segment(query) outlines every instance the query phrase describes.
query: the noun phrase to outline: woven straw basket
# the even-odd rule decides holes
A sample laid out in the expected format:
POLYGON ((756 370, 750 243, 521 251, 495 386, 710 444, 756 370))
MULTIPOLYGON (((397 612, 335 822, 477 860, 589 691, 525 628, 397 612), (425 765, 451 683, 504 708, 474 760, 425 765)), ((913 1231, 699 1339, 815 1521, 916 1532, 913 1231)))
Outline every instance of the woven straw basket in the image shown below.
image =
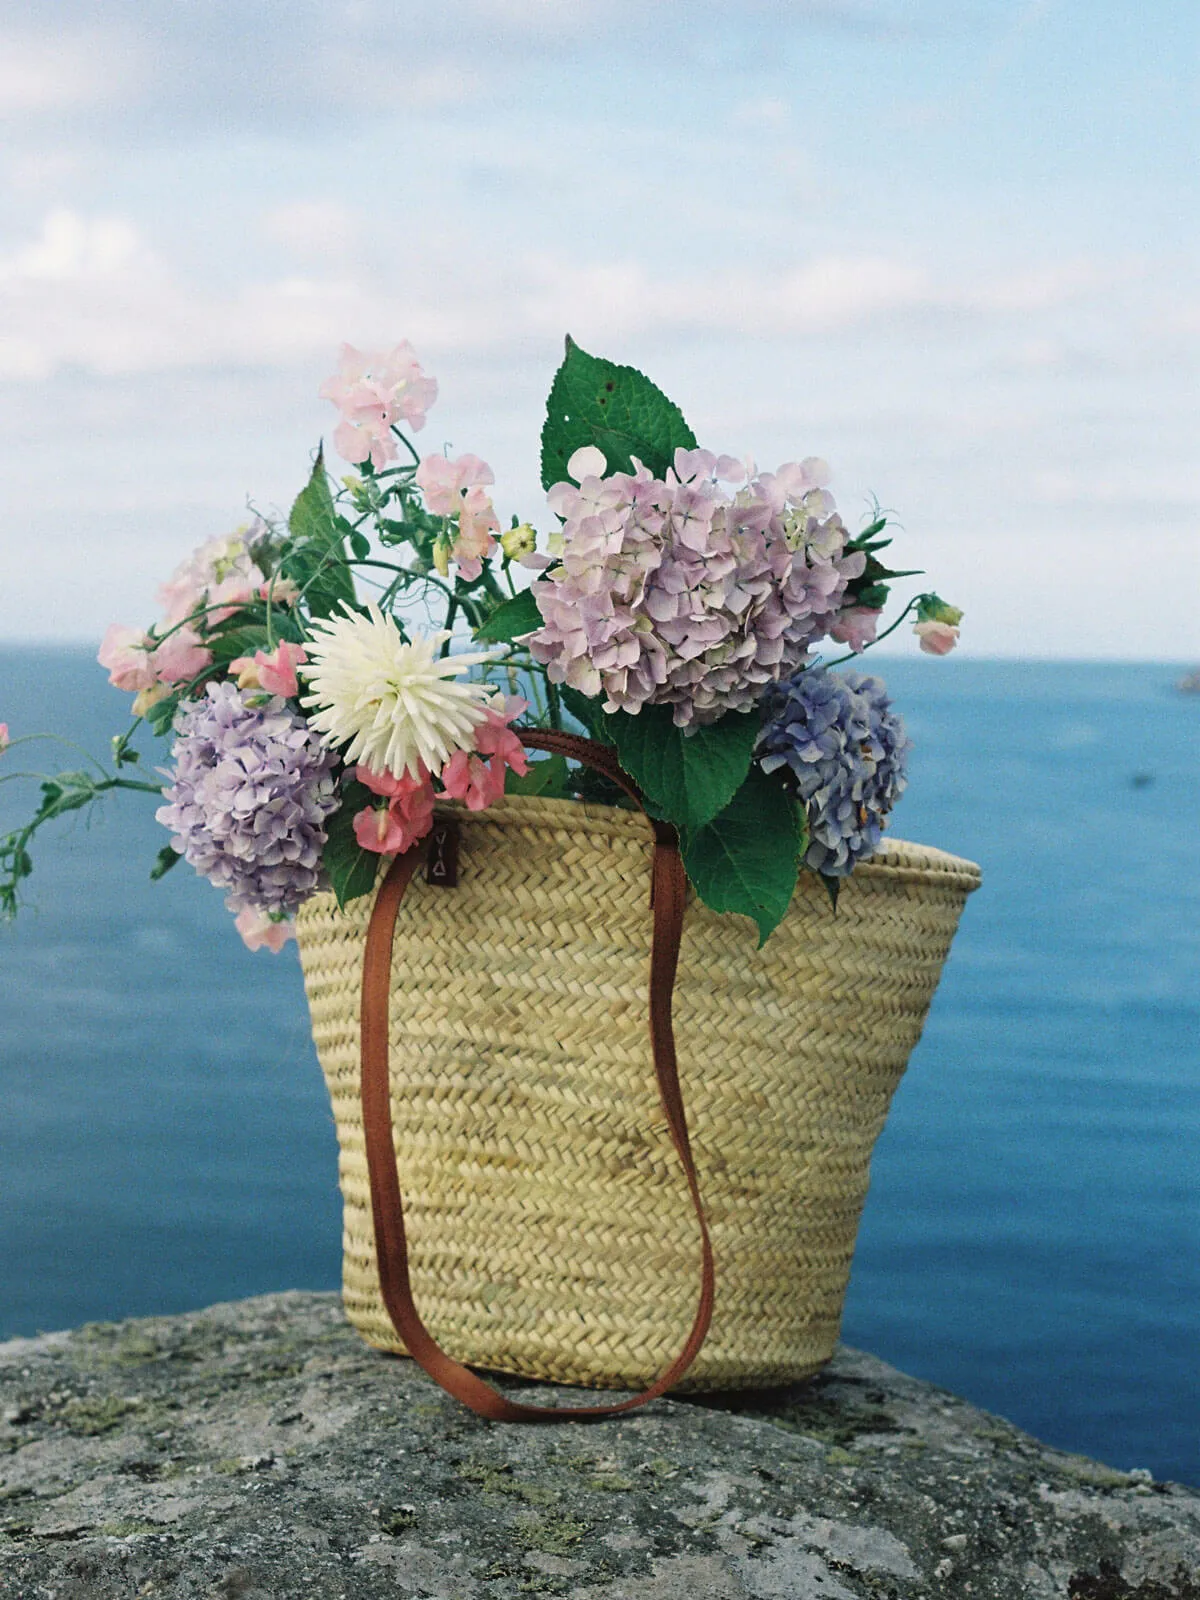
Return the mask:
MULTIPOLYGON (((390 1008, 392 1110, 416 1301, 431 1332, 454 1358, 496 1371, 602 1389, 644 1385, 676 1352, 694 1313, 698 1268, 698 1226, 657 1098, 646 1023, 651 833, 639 813, 566 801, 509 797, 481 814, 462 814, 458 887, 442 889, 415 878, 396 923, 390 1008)), ((836 917, 817 878, 804 872, 788 917, 760 951, 752 924, 688 902, 673 1010, 680 1077, 717 1265, 715 1311, 708 1340, 680 1388, 704 1389, 780 1384, 813 1374, 833 1353, 873 1146, 923 1023, 966 896, 980 883, 978 867, 936 850, 893 841, 844 885, 836 917)), ((309 901, 297 919, 313 1032, 337 1119, 345 1223, 344 1302, 349 1319, 373 1346, 403 1350, 379 1293, 359 1086, 359 996, 370 896, 341 913, 328 894, 309 901)))

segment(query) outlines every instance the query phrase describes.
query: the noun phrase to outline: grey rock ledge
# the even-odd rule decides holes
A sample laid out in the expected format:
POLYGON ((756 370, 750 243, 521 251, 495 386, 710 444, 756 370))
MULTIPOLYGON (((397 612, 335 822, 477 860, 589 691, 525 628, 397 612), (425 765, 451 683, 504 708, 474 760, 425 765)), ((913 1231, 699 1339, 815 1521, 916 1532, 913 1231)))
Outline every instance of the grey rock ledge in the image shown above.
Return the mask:
POLYGON ((290 1292, 221 1306, 191 1315, 105 1324, 0 1345, 0 1598, 15 1600, 499 1600, 531 1595, 583 1596, 590 1600, 897 1600, 967 1596, 977 1600, 1200 1600, 1200 1493, 1053 1451, 1004 1422, 859 1352, 844 1349, 819 1379, 784 1393, 658 1403, 615 1423, 525 1428, 482 1423, 444 1396, 410 1363, 371 1352, 344 1323, 336 1296, 290 1292))

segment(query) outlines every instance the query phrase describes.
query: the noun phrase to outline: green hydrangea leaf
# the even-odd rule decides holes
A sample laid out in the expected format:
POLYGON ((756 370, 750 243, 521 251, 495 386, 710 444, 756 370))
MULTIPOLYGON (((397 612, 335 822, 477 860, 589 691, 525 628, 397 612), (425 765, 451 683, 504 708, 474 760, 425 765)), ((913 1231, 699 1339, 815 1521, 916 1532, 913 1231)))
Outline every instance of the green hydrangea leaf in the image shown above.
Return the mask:
POLYGON ((680 832, 685 869, 701 900, 716 912, 736 912, 751 918, 758 927, 760 948, 784 917, 796 887, 799 860, 804 844, 804 827, 798 808, 777 775, 767 775, 755 764, 730 804, 707 826, 680 832))
POLYGON ((558 691, 562 704, 570 715, 585 728, 591 737, 601 743, 611 744, 612 740, 608 726, 610 719, 603 711, 600 699, 587 696, 569 685, 560 685, 558 691))
POLYGON ((555 376, 547 402, 547 414, 542 435, 542 481, 545 488, 568 479, 567 463, 576 449, 590 445, 601 448, 611 472, 631 472, 634 455, 659 477, 670 467, 676 448, 696 448, 696 439, 678 407, 639 370, 589 355, 568 336, 564 361, 555 376))
POLYGON ((687 734, 675 726, 670 705, 645 706, 635 715, 622 712, 604 716, 604 724, 611 742, 616 746, 621 765, 662 815, 682 829, 703 827, 728 805, 747 777, 760 724, 754 712, 729 712, 717 722, 687 734))
POLYGON ((510 794, 551 798, 566 798, 569 792, 567 787, 568 773, 567 761, 562 755, 554 754, 546 758, 530 762, 528 772, 522 777, 510 769, 506 774, 506 793, 510 794))
POLYGON ((319 450, 308 482, 295 501, 289 516, 289 538, 280 559, 280 573, 300 586, 304 605, 313 617, 328 617, 344 603, 356 604, 356 595, 323 458, 323 451, 319 450))
POLYGON ((542 626, 543 619, 536 603, 532 589, 526 589, 501 604, 474 633, 475 640, 485 643, 505 643, 542 626))
POLYGON ((166 845, 160 849, 149 874, 151 881, 160 881, 183 857, 170 845, 166 845))
POLYGON ((355 815, 376 799, 363 785, 350 778, 344 778, 341 787, 342 805, 326 822, 327 841, 321 858, 340 908, 344 908, 348 902, 371 892, 375 883, 381 858, 377 853, 366 851, 359 844, 354 834, 353 825, 355 815))

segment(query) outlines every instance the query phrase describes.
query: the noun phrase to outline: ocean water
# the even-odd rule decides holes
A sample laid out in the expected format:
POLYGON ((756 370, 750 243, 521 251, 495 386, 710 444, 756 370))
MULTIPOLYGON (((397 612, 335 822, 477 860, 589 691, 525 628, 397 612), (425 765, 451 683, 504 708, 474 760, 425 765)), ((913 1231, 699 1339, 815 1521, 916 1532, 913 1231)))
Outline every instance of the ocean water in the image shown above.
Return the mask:
MULTIPOLYGON (((1059 1446, 1200 1485, 1200 701, 1174 693, 1172 666, 990 663, 880 660, 917 747, 894 831, 979 860, 985 885, 970 901, 935 1004, 877 1152, 844 1323, 844 1338, 1006 1416, 1059 1446)), ((27 911, 0 939, 0 1338, 94 1319, 174 1311, 281 1287, 335 1288, 341 1256, 335 1134, 310 1040, 296 958, 244 952, 216 893, 182 866, 156 886, 145 875, 163 837, 149 796, 114 797, 94 819, 61 822, 38 850, 27 911)), ((128 706, 84 651, 0 649, 0 716, 15 733, 51 727, 100 753, 128 706)), ((74 753, 33 745, 3 758, 3 769, 78 765, 74 753)), ((0 786, 0 829, 20 811, 14 785, 0 786)))

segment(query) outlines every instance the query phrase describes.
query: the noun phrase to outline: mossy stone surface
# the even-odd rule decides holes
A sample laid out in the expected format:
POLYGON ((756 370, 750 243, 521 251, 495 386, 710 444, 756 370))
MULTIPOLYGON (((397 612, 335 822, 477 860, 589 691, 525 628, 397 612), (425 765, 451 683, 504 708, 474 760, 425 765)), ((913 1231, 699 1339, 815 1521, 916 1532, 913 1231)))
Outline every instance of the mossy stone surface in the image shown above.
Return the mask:
POLYGON ((526 1428, 483 1423, 442 1395, 412 1364, 371 1352, 343 1322, 337 1296, 291 1293, 224 1305, 191 1315, 83 1328, 0 1345, 0 1600, 503 1600, 528 1595, 580 1596, 592 1600, 1049 1600, 1200 1600, 1200 1493, 1055 1452, 1001 1420, 855 1351, 843 1350, 820 1378, 789 1391, 663 1401, 613 1423, 526 1428))

